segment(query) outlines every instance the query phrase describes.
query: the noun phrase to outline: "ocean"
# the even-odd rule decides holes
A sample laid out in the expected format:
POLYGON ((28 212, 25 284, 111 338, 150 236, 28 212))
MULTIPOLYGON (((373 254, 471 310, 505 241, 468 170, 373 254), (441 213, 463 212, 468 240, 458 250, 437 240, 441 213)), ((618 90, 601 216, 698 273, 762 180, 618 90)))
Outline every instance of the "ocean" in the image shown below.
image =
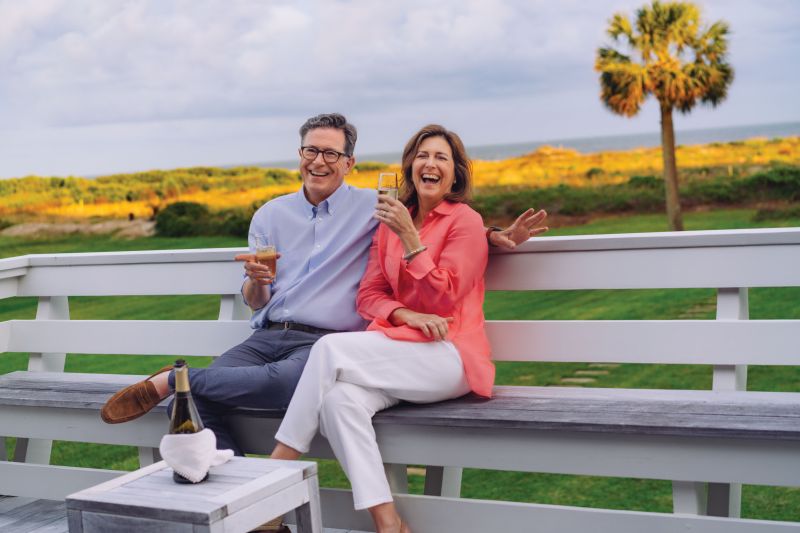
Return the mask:
MULTIPOLYGON (((584 153, 603 151, 625 150, 642 147, 660 147, 660 132, 639 134, 548 140, 517 143, 477 146, 468 146, 467 150, 471 158, 485 160, 498 160, 523 155, 531 152, 544 145, 574 149, 584 153)), ((782 123, 676 131, 676 144, 687 145, 737 141, 755 137, 775 138, 800 135, 800 122, 782 123)), ((357 154, 358 162, 371 161, 389 163, 399 163, 401 154, 397 152, 357 154)), ((258 163, 254 166, 297 169, 297 160, 258 163)))

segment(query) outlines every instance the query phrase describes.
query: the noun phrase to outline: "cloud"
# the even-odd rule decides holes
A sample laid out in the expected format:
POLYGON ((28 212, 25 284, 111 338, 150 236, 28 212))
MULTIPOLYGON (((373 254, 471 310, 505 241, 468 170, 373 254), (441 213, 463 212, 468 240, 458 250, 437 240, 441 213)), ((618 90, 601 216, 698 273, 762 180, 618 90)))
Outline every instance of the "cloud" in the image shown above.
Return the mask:
POLYGON ((5 20, 6 52, 0 58, 3 70, 12 74, 0 83, 5 97, 0 105, 10 120, 5 125, 63 126, 229 116, 265 116, 354 103, 377 108, 388 104, 425 100, 439 101, 461 96, 515 95, 537 85, 552 86, 552 73, 575 61, 575 51, 592 45, 578 23, 556 28, 529 6, 547 7, 547 2, 465 1, 386 3, 361 0, 304 4, 268 2, 98 2, 49 0, 29 10, 14 2, 0 3, 0 19, 5 20))
MULTIPOLYGON (((608 41, 604 34, 609 17, 618 10, 631 15, 645 0, 608 0, 603 2, 532 0, 457 0, 378 2, 371 0, 337 0, 293 2, 286 0, 107 0, 0 0, 0 134, 6 142, 0 149, 0 164, 33 171, 46 159, 57 165, 55 145, 69 145, 84 172, 105 171, 91 166, 92 139, 126 162, 150 156, 145 166, 283 159, 284 137, 294 141, 296 127, 307 115, 338 109, 364 123, 363 148, 381 151, 402 143, 403 137, 425 122, 434 120, 461 125, 464 137, 486 142, 506 142, 597 134, 645 127, 642 121, 611 117, 599 104, 597 78, 593 65, 596 48, 608 41), (172 142, 173 156, 167 159, 163 138, 187 135, 192 125, 205 136, 186 143, 181 136, 172 142), (148 134, 155 132, 162 146, 147 148, 148 134), (47 157, 13 156, 11 147, 21 154, 47 153, 47 157), (257 135, 265 139, 259 152, 250 137, 257 135), (252 157, 243 152, 239 145, 251 147, 252 157), (125 126, 138 134, 125 137, 125 126)), ((800 73, 793 67, 800 49, 800 4, 795 0, 706 0, 700 2, 707 20, 726 19, 732 26, 731 57, 737 77, 728 100, 713 115, 720 124, 740 124, 760 116, 759 122, 800 119, 797 99, 784 96, 800 89, 800 73)), ((691 117, 706 126, 710 116, 696 110, 691 117)), ((647 114, 648 129, 654 132, 658 124, 647 114)))

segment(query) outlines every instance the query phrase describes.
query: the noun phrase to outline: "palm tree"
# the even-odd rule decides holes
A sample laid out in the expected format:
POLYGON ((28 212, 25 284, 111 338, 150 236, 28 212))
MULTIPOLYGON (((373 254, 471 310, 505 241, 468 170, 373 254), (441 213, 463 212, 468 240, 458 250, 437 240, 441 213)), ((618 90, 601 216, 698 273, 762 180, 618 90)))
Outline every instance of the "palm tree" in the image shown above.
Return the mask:
POLYGON ((617 46, 627 46, 631 55, 611 46, 598 48, 594 70, 600 72, 601 98, 605 105, 615 113, 629 117, 637 114, 648 95, 652 94, 659 102, 661 117, 661 132, 667 214, 670 230, 683 230, 680 208, 672 112, 675 108, 682 113, 689 113, 698 101, 715 106, 723 100, 733 79, 733 69, 726 61, 729 27, 723 20, 705 27, 701 25, 699 6, 689 2, 662 2, 654 0, 650 5, 646 5, 636 11, 635 26, 625 14, 617 13, 610 19, 607 33, 617 46))

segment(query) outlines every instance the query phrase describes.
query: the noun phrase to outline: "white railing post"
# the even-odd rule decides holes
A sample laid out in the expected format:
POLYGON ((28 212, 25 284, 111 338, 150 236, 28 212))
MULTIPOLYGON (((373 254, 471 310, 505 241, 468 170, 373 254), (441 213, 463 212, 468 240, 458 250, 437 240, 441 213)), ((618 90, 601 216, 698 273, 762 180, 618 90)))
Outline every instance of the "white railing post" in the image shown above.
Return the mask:
POLYGON ((707 510, 707 502, 706 483, 689 481, 672 481, 673 503, 673 512, 677 513, 699 515, 705 515, 707 510))
MULTIPOLYGON (((748 288, 719 288, 717 295, 717 307, 716 320, 749 320, 748 288)), ((746 390, 747 376, 747 365, 714 365, 712 390, 746 390)))
MULTIPOLYGON (((15 461, 23 461, 28 463, 49 464, 52 446, 52 440, 36 439, 27 439, 19 438, 16 443, 14 457, 15 461)), ((36 317, 37 320, 69 320, 69 305, 67 296, 44 296, 39 298, 36 317)), ((66 353, 29 353, 29 359, 28 370, 35 372, 64 372, 66 353)))
MULTIPOLYGON (((708 487, 708 515, 715 516, 740 517, 741 505, 741 484, 710 483, 708 487)), ((718 288, 716 320, 749 320, 749 313, 748 288, 718 288)), ((713 390, 726 391, 747 391, 747 365, 715 365, 713 373, 713 390)))
POLYGON ((160 453, 159 448, 151 447, 138 447, 138 456, 139 460, 140 468, 144 468, 162 460, 160 453))
MULTIPOLYGON (((683 513, 733 517, 739 517, 741 504, 741 484, 690 482, 673 481, 673 511, 683 513)), ((718 288, 716 320, 749 320, 748 288, 718 288)), ((712 389, 721 391, 732 390, 746 390, 747 365, 715 365, 713 369, 712 389)))
MULTIPOLYGON (((741 512, 742 494, 742 485, 738 483, 701 483, 672 481, 673 512, 679 513, 704 514, 711 516, 726 516, 738 518, 741 512)), ((717 288, 717 320, 748 320, 750 316, 747 287, 717 288)), ((712 389, 722 391, 731 390, 747 390, 747 365, 714 365, 712 389)))
POLYGON ((458 467, 426 466, 426 472, 424 490, 424 495, 431 495, 458 498, 460 497, 463 469, 464 468, 458 467))
POLYGON ((221 296, 218 320, 222 321, 239 320, 249 320, 251 316, 251 310, 245 303, 241 294, 225 294, 221 296))
MULTIPOLYGON (((222 294, 220 301, 220 306, 218 320, 222 321, 241 320, 245 320, 249 319, 251 315, 249 307, 244 302, 243 297, 239 294, 222 294)), ((140 468, 150 465, 162 459, 158 448, 148 447, 138 447, 138 455, 140 468)))
POLYGON ((403 464, 396 464, 384 463, 384 469, 390 488, 393 493, 398 493, 407 494, 409 489, 408 486, 408 480, 407 465, 403 464))

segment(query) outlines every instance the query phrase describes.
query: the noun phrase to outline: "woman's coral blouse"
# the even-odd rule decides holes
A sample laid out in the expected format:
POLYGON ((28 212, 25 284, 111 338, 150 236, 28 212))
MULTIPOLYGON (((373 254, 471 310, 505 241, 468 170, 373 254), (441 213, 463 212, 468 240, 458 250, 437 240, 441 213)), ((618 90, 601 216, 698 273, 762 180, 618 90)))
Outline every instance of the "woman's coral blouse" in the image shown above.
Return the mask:
POLYGON ((474 392, 485 397, 490 397, 496 369, 490 359, 490 347, 484 331, 483 303, 484 297, 484 274, 487 263, 488 246, 481 216, 465 204, 444 201, 427 216, 420 231, 420 241, 428 248, 408 263, 402 259, 404 252, 399 237, 382 223, 373 238, 368 264, 358 292, 357 309, 364 318, 372 321, 367 329, 381 331, 387 336, 397 340, 421 342, 432 342, 420 330, 405 326, 393 326, 387 319, 396 308, 404 307, 420 312, 455 318, 450 324, 447 337, 457 348, 462 360, 469 385, 474 392))

